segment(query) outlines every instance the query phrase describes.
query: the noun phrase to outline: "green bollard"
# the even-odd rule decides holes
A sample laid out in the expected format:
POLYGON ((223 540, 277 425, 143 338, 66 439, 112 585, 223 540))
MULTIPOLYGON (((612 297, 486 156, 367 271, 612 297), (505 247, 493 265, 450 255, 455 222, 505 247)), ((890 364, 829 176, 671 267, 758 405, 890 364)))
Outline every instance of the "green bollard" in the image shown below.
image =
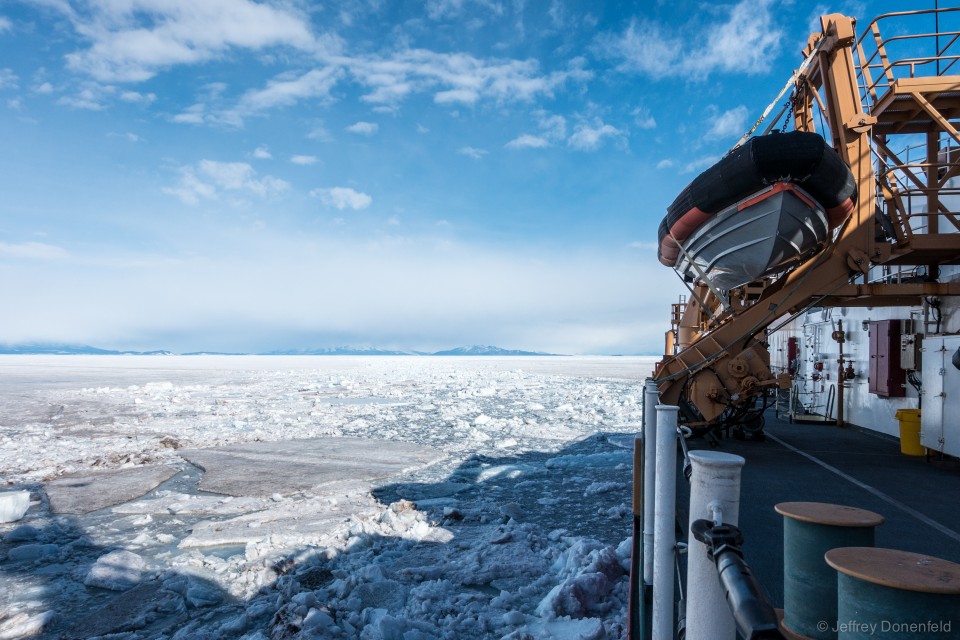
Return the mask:
POLYGON ((810 502, 786 502, 775 505, 775 510, 784 517, 784 615, 782 623, 784 632, 795 638, 809 638, 815 640, 835 640, 837 636, 836 628, 837 612, 837 586, 836 573, 824 562, 824 554, 832 548, 854 546, 874 546, 874 528, 883 523, 883 517, 873 512, 847 506, 810 502))
POLYGON ((904 551, 867 547, 835 548, 826 553, 825 560, 838 574, 838 618, 837 627, 839 640, 872 640, 876 638, 895 638, 899 640, 920 640, 925 639, 960 640, 960 565, 941 559, 904 551))

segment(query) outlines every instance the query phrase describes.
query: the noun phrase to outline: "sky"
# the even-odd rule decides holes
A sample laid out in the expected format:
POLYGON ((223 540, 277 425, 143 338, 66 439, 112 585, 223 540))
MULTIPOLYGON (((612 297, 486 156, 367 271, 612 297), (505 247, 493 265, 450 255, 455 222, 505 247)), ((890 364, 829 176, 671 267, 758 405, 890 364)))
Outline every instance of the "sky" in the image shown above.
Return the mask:
POLYGON ((669 204, 689 181, 726 152, 769 104, 800 62, 800 51, 823 13, 840 12, 866 20, 898 3, 844 1, 828 6, 795 1, 747 0, 738 3, 559 0, 346 0, 335 2, 224 0, 3 0, 0 17, 0 342, 68 342, 122 349, 253 351, 347 345, 426 350, 476 344, 574 354, 661 354, 672 302, 686 291, 674 273, 656 261, 657 228, 669 204))

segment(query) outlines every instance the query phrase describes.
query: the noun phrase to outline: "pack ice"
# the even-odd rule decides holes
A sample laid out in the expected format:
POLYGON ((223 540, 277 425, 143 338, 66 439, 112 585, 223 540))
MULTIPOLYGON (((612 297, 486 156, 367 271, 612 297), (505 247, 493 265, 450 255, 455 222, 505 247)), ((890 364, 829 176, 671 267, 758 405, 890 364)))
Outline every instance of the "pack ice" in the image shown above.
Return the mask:
POLYGON ((632 434, 639 431, 641 380, 649 374, 653 359, 608 358, 232 357, 56 357, 34 363, 24 356, 0 356, 0 391, 19 400, 0 406, 0 458, 8 488, 0 496, 0 638, 187 638, 417 640, 426 638, 593 639, 625 637, 632 434))

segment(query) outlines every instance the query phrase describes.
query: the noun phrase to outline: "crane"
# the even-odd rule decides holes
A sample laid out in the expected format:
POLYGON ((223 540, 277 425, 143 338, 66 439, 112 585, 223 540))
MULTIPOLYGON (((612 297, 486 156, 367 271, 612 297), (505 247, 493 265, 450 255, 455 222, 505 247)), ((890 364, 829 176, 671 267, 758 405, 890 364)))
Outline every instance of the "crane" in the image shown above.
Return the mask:
MULTIPOLYGON (((820 119, 823 134, 853 173, 859 196, 854 209, 817 254, 786 272, 727 290, 717 289, 705 275, 691 283, 688 298, 674 305, 664 356, 654 374, 662 403, 680 406, 680 420, 695 434, 707 434, 729 425, 753 434, 762 433, 764 404, 775 388, 789 387, 789 375, 772 373, 767 339, 774 323, 814 307, 859 306, 877 307, 921 304, 922 299, 960 295, 960 282, 942 282, 938 277, 940 266, 960 264, 960 213, 947 208, 950 178, 960 175, 960 31, 940 30, 940 21, 960 7, 891 13, 876 18, 857 36, 855 19, 839 13, 820 17, 820 31, 811 35, 804 50, 804 63, 794 76, 787 115, 797 131, 815 131, 820 119), (878 268, 893 265, 921 265, 927 277, 909 283, 876 275, 878 268), (919 135, 923 141, 924 158, 919 162, 902 159, 902 149, 919 135), (910 205, 919 200, 926 205, 919 212, 910 205), (894 35, 884 38, 882 27, 894 35)), ((838 422, 842 422, 842 395, 838 400, 838 422)))

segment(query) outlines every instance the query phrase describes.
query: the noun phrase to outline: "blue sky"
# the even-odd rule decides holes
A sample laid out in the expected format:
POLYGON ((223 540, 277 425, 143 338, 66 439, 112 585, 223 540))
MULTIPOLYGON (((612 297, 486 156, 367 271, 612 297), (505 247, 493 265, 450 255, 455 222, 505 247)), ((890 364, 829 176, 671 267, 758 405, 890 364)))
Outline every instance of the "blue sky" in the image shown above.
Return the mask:
POLYGON ((0 342, 42 341, 83 342, 111 348, 248 351, 347 344, 425 350, 475 343, 567 353, 658 353, 672 303, 683 290, 675 275, 656 261, 656 230, 668 204, 694 176, 728 150, 782 87, 820 13, 840 12, 866 19, 897 4, 844 2, 832 6, 759 0, 736 3, 534 0, 348 0, 337 2, 222 0, 8 0, 0 5, 0 342))

